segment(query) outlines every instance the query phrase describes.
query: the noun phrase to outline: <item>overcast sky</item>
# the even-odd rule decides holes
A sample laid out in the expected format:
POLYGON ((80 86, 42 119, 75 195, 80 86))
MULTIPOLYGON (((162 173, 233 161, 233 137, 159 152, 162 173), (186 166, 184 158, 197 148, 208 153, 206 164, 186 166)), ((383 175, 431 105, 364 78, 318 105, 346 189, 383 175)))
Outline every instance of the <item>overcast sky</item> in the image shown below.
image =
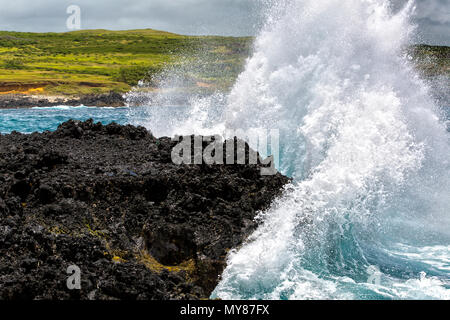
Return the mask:
MULTIPOLYGON (((0 0, 0 30, 28 31, 41 32, 52 31, 56 32, 67 31, 66 22, 68 15, 65 11, 70 4, 80 5, 81 10, 82 29, 96 29, 101 28, 115 30, 145 28, 152 28, 184 34, 254 35, 259 20, 260 0, 70 0, 0 0)), ((450 45, 450 0, 416 0, 418 7, 416 21, 424 43, 450 45)), ((405 0, 391 0, 400 2, 405 0)))

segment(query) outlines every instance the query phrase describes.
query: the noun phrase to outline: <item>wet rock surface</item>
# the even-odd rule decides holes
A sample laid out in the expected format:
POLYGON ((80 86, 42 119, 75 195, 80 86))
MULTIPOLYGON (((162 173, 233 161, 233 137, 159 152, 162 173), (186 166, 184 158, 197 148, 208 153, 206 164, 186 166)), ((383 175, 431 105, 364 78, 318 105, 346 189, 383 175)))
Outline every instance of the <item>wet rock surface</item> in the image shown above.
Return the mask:
POLYGON ((280 194, 288 179, 282 175, 260 176, 260 165, 175 165, 171 159, 171 152, 176 143, 167 138, 156 139, 145 128, 112 124, 105 126, 88 121, 84 122, 69 121, 63 124, 54 133, 0 135, 0 299, 191 299, 208 298, 225 266, 227 251, 239 246, 258 224, 254 220, 257 211, 268 207, 273 199, 280 194), (77 265, 81 272, 81 289, 69 290, 67 286, 68 266, 77 265))

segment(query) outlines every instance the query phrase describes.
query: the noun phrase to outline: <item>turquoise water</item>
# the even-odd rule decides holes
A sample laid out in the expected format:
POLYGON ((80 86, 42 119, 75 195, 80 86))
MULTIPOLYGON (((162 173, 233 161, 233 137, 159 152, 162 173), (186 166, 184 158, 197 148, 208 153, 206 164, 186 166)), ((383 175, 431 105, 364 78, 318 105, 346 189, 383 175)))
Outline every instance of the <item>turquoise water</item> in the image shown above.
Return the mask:
POLYGON ((80 107, 61 106, 57 107, 51 107, 47 108, 39 107, 28 109, 4 109, 0 110, 0 133, 9 133, 15 130, 23 133, 42 132, 47 130, 52 131, 56 130, 61 123, 71 119, 78 120, 85 120, 92 118, 96 122, 101 122, 105 124, 113 122, 124 124, 128 123, 130 110, 128 107, 116 108, 104 108, 80 106, 80 107))
MULTIPOLYGON (((213 297, 220 296, 227 298, 320 299, 450 299, 450 239, 446 225, 445 211, 431 211, 438 219, 430 221, 424 211, 432 209, 424 198, 411 195, 409 190, 398 192, 391 191, 396 204, 374 209, 370 197, 362 196, 350 207, 345 208, 346 213, 337 222, 327 216, 326 236, 321 245, 314 245, 313 238, 307 240, 313 243, 298 243, 295 235, 316 233, 295 222, 288 210, 296 210, 286 206, 294 194, 288 194, 277 202, 274 208, 281 207, 281 219, 273 221, 269 215, 265 226, 254 235, 253 247, 248 245, 242 249, 241 254, 232 256, 231 264, 224 275, 225 282, 221 283, 213 297), (371 211, 378 211, 379 217, 370 222, 363 216, 359 219, 351 218, 352 215, 360 216, 361 207, 358 201, 367 202, 371 211), (264 250, 258 254, 256 266, 252 252, 259 252, 260 241, 268 237, 270 241, 261 246, 264 250), (282 232, 279 241, 271 236, 274 227, 282 232), (406 212, 417 212, 419 223, 412 222, 410 213, 404 217, 406 212), (438 226, 430 233, 422 227, 426 224, 438 226), (264 251, 276 258, 265 262, 264 251), (405 220, 411 222, 407 229, 403 224, 405 220), (289 268, 288 273, 282 268, 289 268)), ((81 120, 93 118, 95 122, 127 124, 144 124, 151 120, 147 127, 151 130, 156 122, 161 126, 179 128, 181 123, 196 123, 183 118, 183 114, 198 114, 185 107, 173 108, 128 108, 62 107, 0 110, 0 133, 9 133, 14 130, 24 133, 53 131, 63 122, 70 119, 81 120)), ((439 190, 434 187, 435 196, 427 196, 434 203, 446 204, 444 188, 439 190)), ((283 162, 289 161, 288 150, 282 146, 281 158, 283 162)), ((419 178, 421 187, 434 189, 419 178)), ((308 200, 307 193, 301 193, 298 199, 308 200)), ((301 182, 294 184, 293 188, 301 191, 301 182)), ((412 181, 410 190, 416 190, 416 183, 412 181)), ((301 202, 295 202, 296 207, 301 202)))
MULTIPOLYGON (((157 121, 160 117, 154 112, 165 113, 167 112, 161 108, 152 112, 149 108, 132 107, 134 108, 124 107, 115 108, 109 107, 91 107, 81 106, 77 107, 69 106, 60 106, 56 107, 43 107, 12 109, 0 109, 0 133, 7 134, 16 131, 23 133, 28 133, 50 131, 54 131, 62 123, 69 120, 79 120, 84 121, 91 118, 96 122, 100 122, 105 125, 114 122, 121 124, 145 125, 149 118, 155 118, 157 121)), ((166 119, 165 123, 181 121, 183 115, 186 111, 187 107, 183 106, 171 107, 170 115, 171 119, 166 119)), ((450 120, 450 107, 443 107, 446 111, 445 119, 450 120)), ((450 132, 450 124, 448 128, 450 132)), ((151 130, 154 128, 147 128, 151 130)))
MULTIPOLYGON (((403 50, 412 40, 413 30, 409 20, 414 11, 412 1, 398 12, 391 12, 389 0, 320 0, 273 0, 267 14, 268 21, 256 38, 253 53, 229 94, 191 100, 191 110, 179 121, 174 121, 173 110, 158 110, 140 121, 158 135, 224 133, 228 130, 279 130, 279 169, 294 180, 266 211, 258 213, 261 224, 245 244, 229 253, 227 266, 211 298, 233 299, 450 299, 450 144, 447 120, 432 97, 427 83, 420 79, 403 50)), ((442 105, 449 105, 443 93, 442 105)), ((168 78, 167 90, 174 86, 168 78)), ((256 149, 258 143, 250 141, 256 149)))

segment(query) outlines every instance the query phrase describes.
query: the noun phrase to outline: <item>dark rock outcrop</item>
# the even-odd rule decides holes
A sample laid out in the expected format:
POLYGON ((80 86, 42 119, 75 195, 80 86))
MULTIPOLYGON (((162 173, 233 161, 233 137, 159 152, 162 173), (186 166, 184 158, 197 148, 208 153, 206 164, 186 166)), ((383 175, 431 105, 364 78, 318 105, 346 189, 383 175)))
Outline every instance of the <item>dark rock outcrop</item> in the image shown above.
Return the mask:
POLYGON ((83 105, 87 106, 106 107, 104 106, 113 107, 120 107, 125 106, 125 100, 122 94, 114 92, 110 92, 109 94, 97 94, 85 95, 80 97, 76 99, 70 99, 64 102, 65 105, 74 106, 83 105))
POLYGON ((145 128, 112 124, 105 126, 88 121, 84 122, 70 121, 62 124, 56 132, 26 135, 15 133, 0 136, 0 299, 191 299, 208 298, 225 266, 227 250, 238 247, 256 227, 254 218, 257 211, 266 208, 289 180, 282 175, 260 176, 260 165, 176 165, 171 160, 171 151, 176 143, 167 138, 156 139, 145 128), (81 271, 81 290, 69 290, 66 285, 67 267, 77 265, 81 271))
POLYGON ((122 107, 126 105, 125 98, 121 94, 113 92, 105 94, 99 94, 83 95, 78 97, 68 98, 62 98, 52 99, 40 97, 38 98, 21 94, 0 95, 0 109, 17 108, 48 107, 51 107, 63 105, 72 106, 78 106, 82 105, 92 107, 122 107))

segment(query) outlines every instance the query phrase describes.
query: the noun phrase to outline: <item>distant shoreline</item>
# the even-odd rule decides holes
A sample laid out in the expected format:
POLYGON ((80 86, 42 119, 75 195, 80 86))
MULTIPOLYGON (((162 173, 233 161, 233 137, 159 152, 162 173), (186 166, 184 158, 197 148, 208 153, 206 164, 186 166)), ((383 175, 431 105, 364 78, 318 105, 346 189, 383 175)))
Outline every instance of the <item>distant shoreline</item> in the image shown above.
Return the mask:
MULTIPOLYGON (((0 109, 65 106, 73 106, 122 107, 127 104, 123 95, 137 87, 142 80, 150 86, 142 91, 157 92, 160 87, 159 76, 174 67, 175 78, 181 82, 173 85, 177 87, 174 100, 183 104, 188 100, 184 98, 190 95, 205 95, 217 90, 225 92, 231 89, 252 51, 253 37, 184 36, 160 31, 147 29, 122 31, 91 30, 63 33, 33 33, 0 31, 0 109)), ((450 47, 423 45, 407 46, 404 53, 416 68, 420 76, 437 84, 436 87, 442 87, 437 94, 445 100, 449 97, 446 93, 450 76, 450 47)))
POLYGON ((245 37, 184 36, 160 31, 148 30, 109 31, 105 30, 85 30, 63 33, 35 33, 0 31, 0 95, 11 94, 76 97, 80 96, 106 94, 110 92, 127 93, 143 81, 156 88, 154 77, 174 67, 178 70, 185 70, 183 82, 187 86, 203 88, 208 87, 230 88, 242 70, 246 59, 250 55, 253 38, 245 37))
POLYGON ((0 95, 0 109, 23 109, 37 107, 52 107, 64 105, 65 106, 80 106, 82 105, 92 107, 123 107, 127 105, 123 95, 115 92, 111 92, 107 94, 95 94, 83 95, 76 97, 54 96, 35 95, 13 94, 0 95))

